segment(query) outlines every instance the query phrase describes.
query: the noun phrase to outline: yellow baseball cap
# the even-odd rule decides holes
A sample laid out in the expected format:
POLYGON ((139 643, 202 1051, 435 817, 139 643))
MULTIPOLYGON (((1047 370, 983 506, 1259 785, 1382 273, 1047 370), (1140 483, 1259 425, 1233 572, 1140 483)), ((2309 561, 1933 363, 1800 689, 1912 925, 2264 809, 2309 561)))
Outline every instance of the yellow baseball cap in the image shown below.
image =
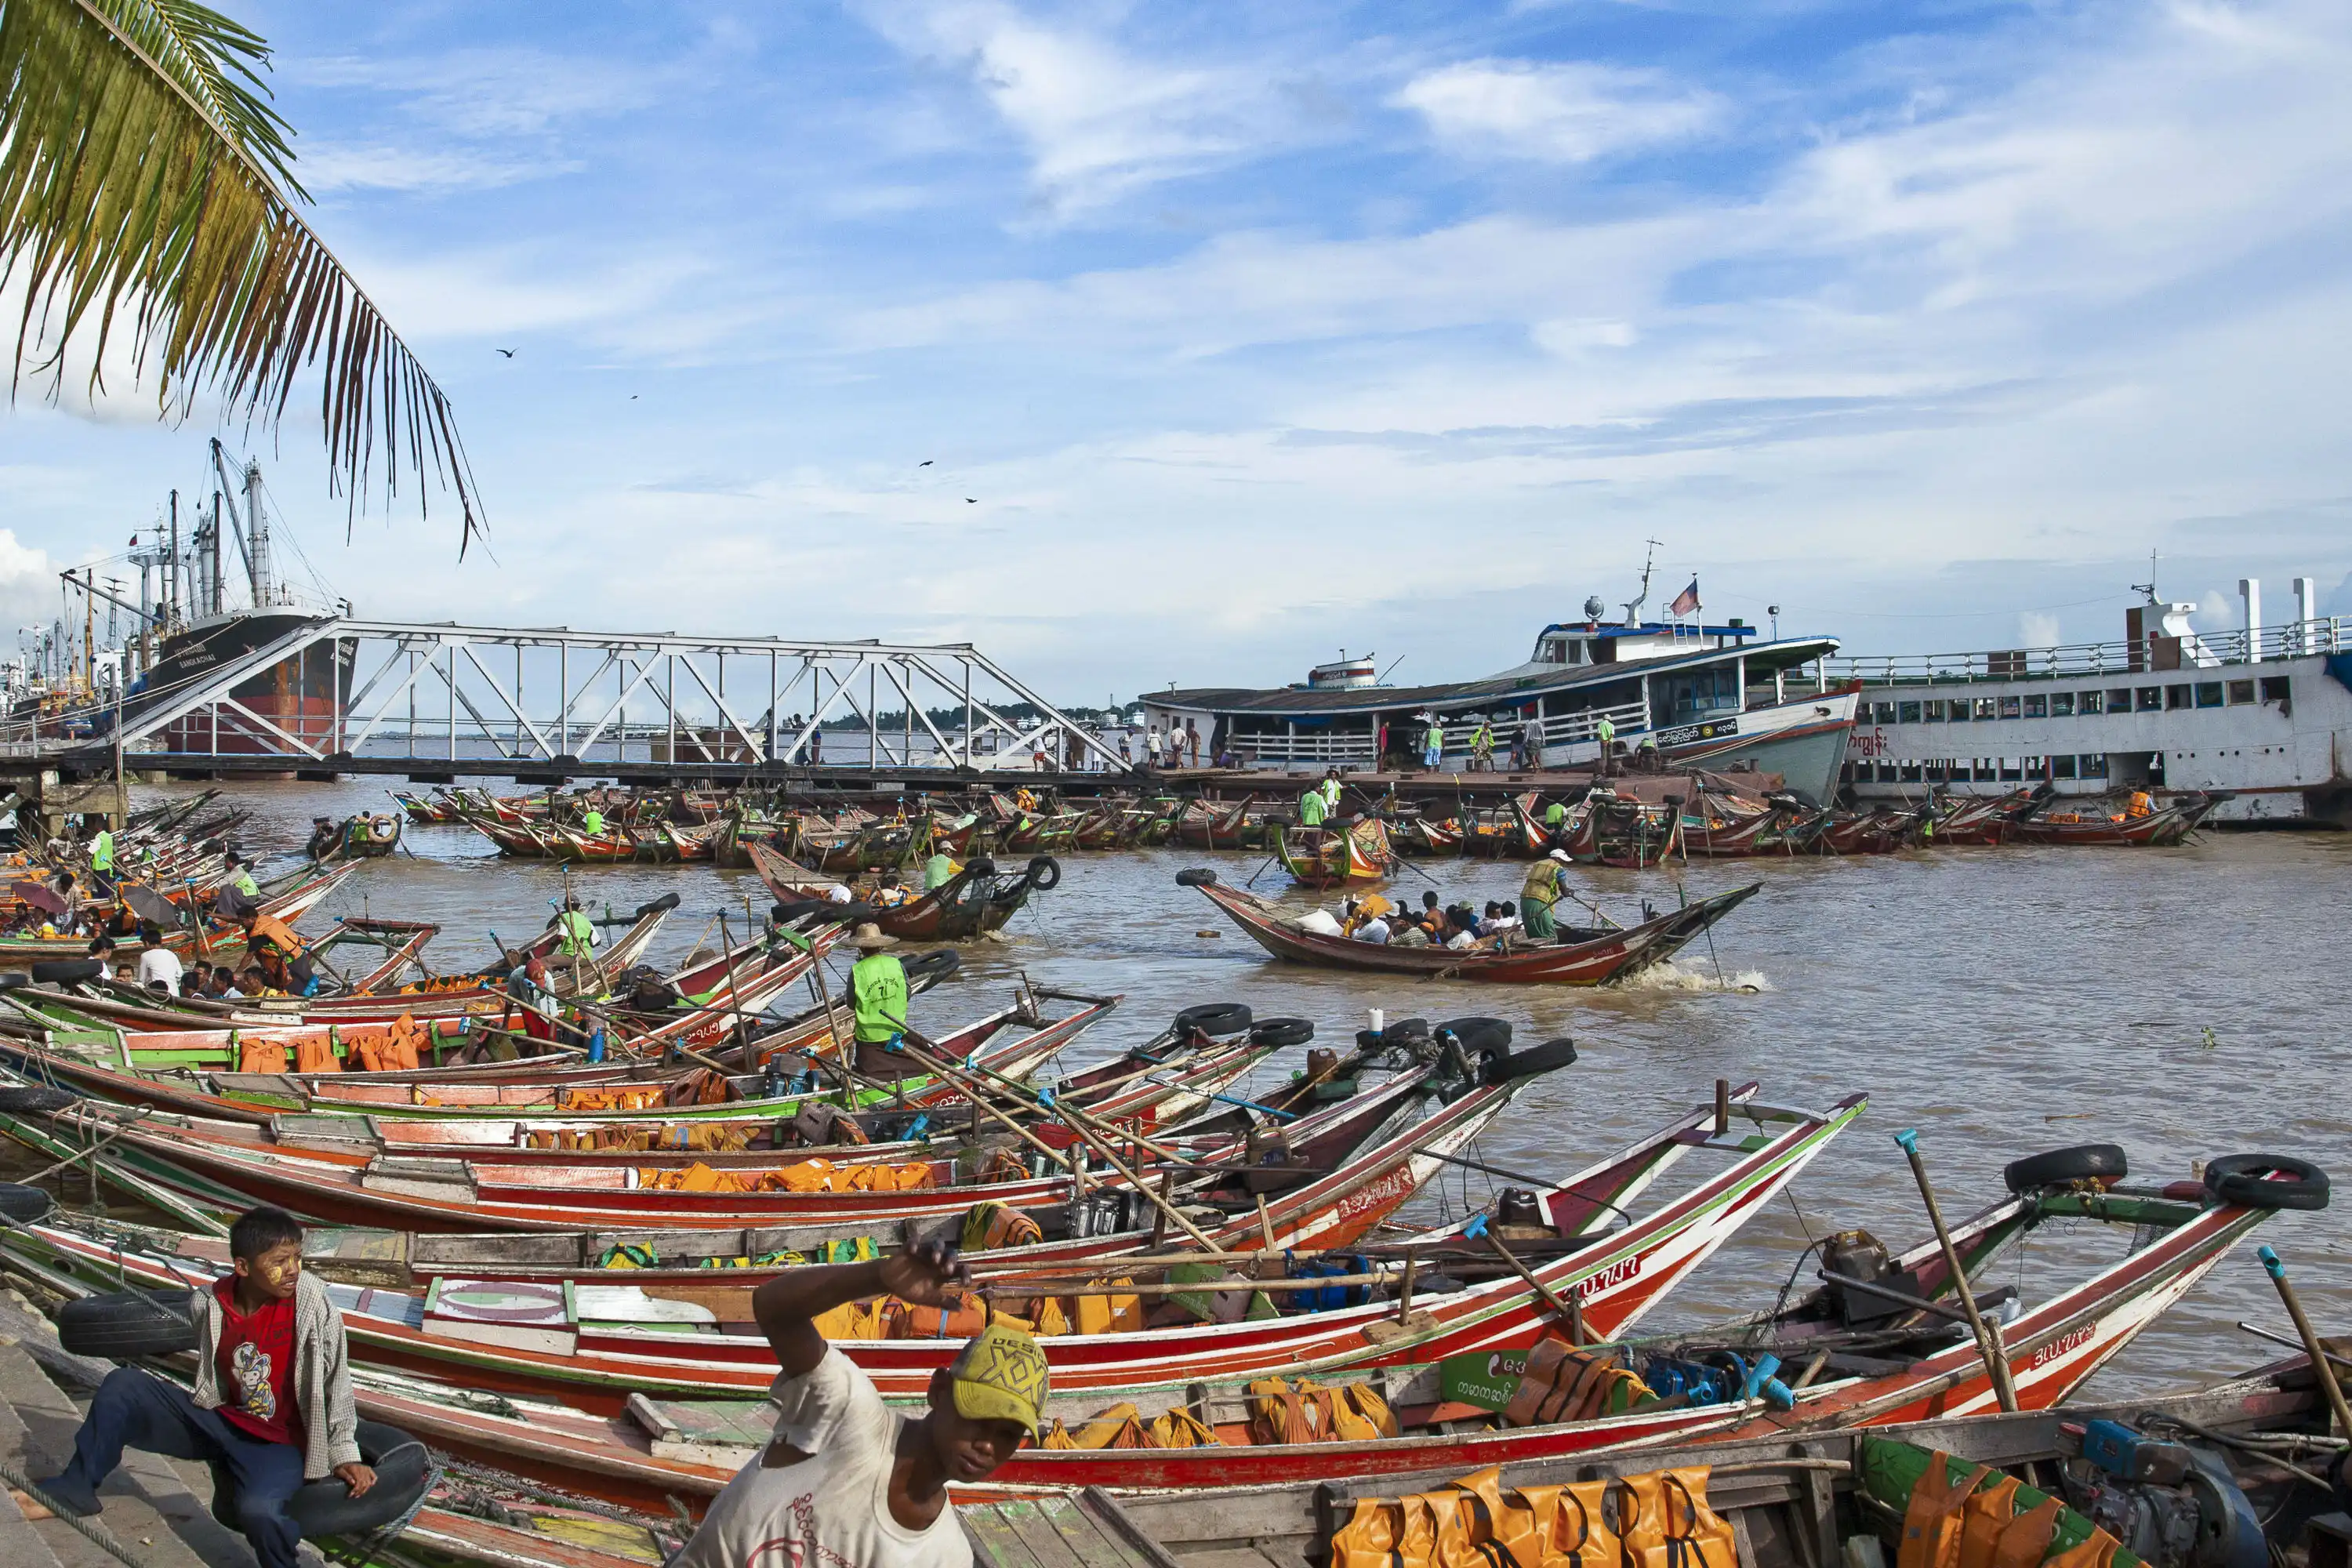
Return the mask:
POLYGON ((949 1368, 957 1412, 968 1420, 1013 1420, 1034 1433, 1040 1427, 1050 1380, 1045 1354, 1031 1336, 1003 1324, 993 1324, 971 1339, 949 1368))

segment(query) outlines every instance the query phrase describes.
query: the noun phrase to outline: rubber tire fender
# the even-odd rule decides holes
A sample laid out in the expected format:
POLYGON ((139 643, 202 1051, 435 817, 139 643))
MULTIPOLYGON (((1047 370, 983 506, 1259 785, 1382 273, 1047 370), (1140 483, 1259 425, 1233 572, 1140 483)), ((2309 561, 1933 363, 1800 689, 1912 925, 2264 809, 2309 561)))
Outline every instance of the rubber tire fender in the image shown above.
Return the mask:
POLYGON ((964 862, 963 870, 966 875, 976 877, 995 875, 997 868, 992 856, 979 855, 971 858, 964 862))
POLYGON ((31 964, 29 973, 33 984, 39 985, 72 984, 102 978, 106 973, 105 962, 96 958, 44 961, 31 964))
POLYGON ((2207 1163, 2204 1181, 2207 1191, 2221 1202, 2247 1207, 2277 1210, 2316 1211, 2327 1207, 2330 1183, 2326 1172, 2307 1161, 2286 1155, 2252 1153, 2221 1157, 2207 1163), (2273 1174, 2287 1178, 2284 1180, 2271 1179, 2273 1174))
POLYGON ((1490 1047, 1507 1050, 1512 1036, 1512 1026, 1507 1021, 1496 1018, 1473 1016, 1450 1020, 1436 1026, 1438 1032, 1452 1032, 1460 1042, 1465 1055, 1475 1057, 1490 1047))
POLYGON ((1571 1065, 1580 1058, 1572 1038, 1560 1037, 1519 1051, 1504 1053, 1487 1081, 1496 1084, 1507 1083, 1534 1077, 1571 1065))
POLYGON ((1239 1034, 1251 1028, 1254 1016, 1246 1005, 1230 1003, 1198 1005, 1182 1010, 1175 1016, 1171 1027, 1181 1037, 1187 1037, 1196 1030, 1215 1037, 1239 1034))
POLYGON ((46 1114, 64 1110, 77 1103, 82 1097, 74 1091, 46 1084, 0 1085, 0 1114, 46 1114))
POLYGON ((790 923, 817 912, 840 908, 824 900, 798 900, 774 903, 771 912, 771 919, 779 923, 790 923))
POLYGON ((1040 891, 1051 891, 1059 885, 1062 879, 1062 868, 1057 859, 1050 856, 1040 856, 1032 858, 1028 863, 1026 879, 1034 889, 1040 891))
POLYGON ((635 913, 635 918, 643 920, 656 913, 677 909, 681 901, 679 894, 674 891, 638 906, 635 913))
POLYGON ((829 904, 825 906, 834 911, 833 918, 843 922, 852 924, 878 922, 883 911, 870 904, 854 901, 846 904, 829 904))
POLYGON ((421 1500, 435 1478, 435 1468, 425 1444, 403 1430, 362 1418, 354 1435, 363 1460, 377 1472, 376 1484, 362 1497, 352 1499, 341 1480, 331 1477, 304 1484, 287 1502, 287 1514, 299 1526, 304 1538, 363 1536, 403 1518, 421 1500))
POLYGON ((67 1302, 56 1315, 59 1342, 68 1352, 119 1362, 192 1351, 198 1345, 194 1324, 172 1316, 166 1306, 186 1315, 193 1311, 195 1292, 185 1289, 149 1292, 131 1290, 108 1292, 67 1302))
POLYGON ((909 984, 926 978, 944 979, 957 972, 961 964, 960 955, 951 948, 940 948, 903 961, 902 967, 909 984))
POLYGON ((1250 1031, 1252 1045, 1285 1048, 1307 1044, 1315 1037, 1315 1026, 1310 1020, 1297 1017, 1279 1017, 1255 1021, 1250 1031))
POLYGON ((0 1183, 0 1216, 20 1223, 37 1223, 47 1216, 57 1206, 50 1194, 38 1187, 15 1183, 0 1183))
POLYGON ((2030 1156, 2009 1163, 2003 1170, 2003 1181, 2009 1192, 2021 1195, 2045 1188, 2095 1179, 2118 1180, 2129 1174, 2126 1151, 2113 1143, 2095 1143, 2066 1147, 2030 1156))
POLYGON ((1178 886, 1192 887, 1214 885, 1218 882, 1217 873, 1213 869, 1205 868, 1192 868, 1181 870, 1175 874, 1174 880, 1178 886))

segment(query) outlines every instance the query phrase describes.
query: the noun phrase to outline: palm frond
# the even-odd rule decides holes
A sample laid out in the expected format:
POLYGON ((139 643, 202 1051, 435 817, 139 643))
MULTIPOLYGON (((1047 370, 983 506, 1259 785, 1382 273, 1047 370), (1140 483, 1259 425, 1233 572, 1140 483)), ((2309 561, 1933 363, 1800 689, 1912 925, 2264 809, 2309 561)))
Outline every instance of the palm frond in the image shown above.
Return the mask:
POLYGON ((62 377, 64 346, 86 324, 95 334, 91 390, 97 391, 105 344, 128 315, 138 374, 154 368, 162 408, 185 416, 199 390, 214 389, 228 411, 275 423, 301 374, 316 371, 330 467, 356 506, 376 482, 392 497, 404 473, 450 485, 465 515, 460 557, 478 528, 471 476, 447 398, 333 254, 296 212, 287 123, 274 112, 256 68, 267 66, 268 46, 247 29, 191 0, 0 0, 0 278, 22 277, 26 287, 18 332, 18 373, 39 342, 57 345, 37 369, 62 377))

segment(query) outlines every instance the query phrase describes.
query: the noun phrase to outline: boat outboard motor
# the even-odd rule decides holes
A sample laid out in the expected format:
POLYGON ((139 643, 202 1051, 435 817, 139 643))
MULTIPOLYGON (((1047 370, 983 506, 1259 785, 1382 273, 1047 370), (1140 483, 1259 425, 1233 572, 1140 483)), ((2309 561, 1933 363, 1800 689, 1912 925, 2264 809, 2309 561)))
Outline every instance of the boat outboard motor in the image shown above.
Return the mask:
POLYGON ((2100 1419, 2085 1422, 2081 1432, 2082 1454, 2062 1466, 2062 1485, 2066 1500, 2155 1568, 2265 1568, 2270 1560, 2260 1521, 2226 1465, 2215 1452, 2198 1445, 2157 1440, 2118 1422, 2100 1419))

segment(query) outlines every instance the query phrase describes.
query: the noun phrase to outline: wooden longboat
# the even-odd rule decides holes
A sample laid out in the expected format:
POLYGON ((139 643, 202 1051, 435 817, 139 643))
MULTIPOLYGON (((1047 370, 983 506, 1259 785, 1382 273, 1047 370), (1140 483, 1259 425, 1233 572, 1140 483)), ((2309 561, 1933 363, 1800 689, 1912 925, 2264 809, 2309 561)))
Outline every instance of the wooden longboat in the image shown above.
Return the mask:
POLYGON ((1189 881, 1271 954, 1288 961, 1321 966, 1510 984, 1605 984, 1661 963, 1763 888, 1760 882, 1717 894, 1621 931, 1567 930, 1567 941, 1469 951, 1372 943, 1303 931, 1265 899, 1218 882, 1213 870, 1194 869, 1178 874, 1180 882, 1189 881))
POLYGON ((1384 880, 1394 871, 1395 855, 1390 844, 1385 824, 1376 818, 1366 818, 1341 828, 1297 827, 1278 829, 1278 858, 1297 886, 1315 889, 1368 885, 1384 880))
POLYGON ((1683 816, 1679 802, 1653 809, 1636 798, 1623 797, 1595 788, 1572 815, 1559 837, 1559 845, 1575 861, 1636 869, 1662 863, 1680 854, 1684 839, 1683 816))
MULTIPOLYGON (((600 1414, 618 1411, 629 1396, 740 1397, 764 1390, 776 1370, 764 1339, 724 1327, 749 1319, 748 1292, 719 1303, 729 1317, 664 1311, 657 1324, 597 1319, 598 1310, 649 1312, 628 1285, 501 1292, 487 1283, 469 1310, 466 1292, 446 1280, 426 1299, 384 1290, 344 1311, 354 1360, 462 1380, 470 1386, 551 1398, 600 1414)), ((1825 1112, 1742 1103, 1758 1133, 1712 1132, 1713 1106, 1696 1112, 1709 1123, 1588 1170, 1549 1190, 1544 1202, 1564 1234, 1591 1235, 1588 1244, 1529 1267, 1552 1292, 1577 1292, 1589 1331, 1611 1337, 1628 1328, 1780 1191, 1863 1108, 1859 1095, 1825 1112), (1732 1165, 1615 1229, 1604 1229, 1611 1214, 1656 1174, 1664 1157, 1695 1146, 1732 1154, 1732 1165)), ((1277 1371, 1288 1375, 1403 1364, 1455 1354, 1523 1348, 1538 1337, 1548 1308, 1514 1275, 1426 1299, 1427 1307, 1398 1322, 1395 1304, 1383 1300, 1297 1316, 1042 1339, 1056 1390, 1139 1392, 1277 1371)), ((888 1397, 915 1398, 961 1344, 936 1338, 840 1342, 888 1397)), ((170 1280, 167 1270, 130 1248, 46 1230, 44 1242, 78 1248, 91 1260, 119 1258, 121 1272, 142 1282, 170 1280)), ((1510 1095, 1508 1085, 1480 1088, 1454 1101, 1448 1112, 1496 1096, 1459 1133, 1472 1137, 1510 1095)), ((1356 1182, 1339 1207, 1386 1213, 1385 1194, 1356 1182)), ((1461 1225, 1429 1235, 1457 1236, 1461 1225)))
MULTIPOLYGON (((1037 856, 1016 876, 999 875, 992 859, 976 858, 945 884, 908 902, 895 906, 872 906, 872 920, 885 933, 908 942, 968 941, 1002 929, 1024 907, 1032 891, 1059 884, 1061 867, 1051 856, 1037 856)), ((826 899, 842 884, 816 877, 799 864, 763 844, 748 846, 751 867, 780 902, 826 899)))
POLYGON ((2182 796, 2142 816, 2066 806, 2052 800, 2038 812, 2013 819, 2008 826, 2007 842, 2025 844, 2118 847, 2165 847, 2180 843, 2229 798, 2226 792, 2182 796))
MULTIPOLYGON (((261 901, 263 912, 290 925, 340 888, 361 864, 355 860, 320 869, 261 901)), ((0 969, 19 969, 41 963, 88 959, 90 940, 85 937, 0 937, 0 969)), ((233 923, 209 921, 200 941, 197 931, 183 928, 167 932, 161 945, 182 956, 243 956, 243 930, 233 923)), ((125 942, 116 947, 116 962, 134 963, 145 945, 125 942)))
POLYGON ((1172 839, 1185 847, 1205 850, 1247 848, 1249 812, 1259 797, 1252 793, 1230 807, 1221 808, 1201 801, 1190 802, 1175 824, 1172 839))

